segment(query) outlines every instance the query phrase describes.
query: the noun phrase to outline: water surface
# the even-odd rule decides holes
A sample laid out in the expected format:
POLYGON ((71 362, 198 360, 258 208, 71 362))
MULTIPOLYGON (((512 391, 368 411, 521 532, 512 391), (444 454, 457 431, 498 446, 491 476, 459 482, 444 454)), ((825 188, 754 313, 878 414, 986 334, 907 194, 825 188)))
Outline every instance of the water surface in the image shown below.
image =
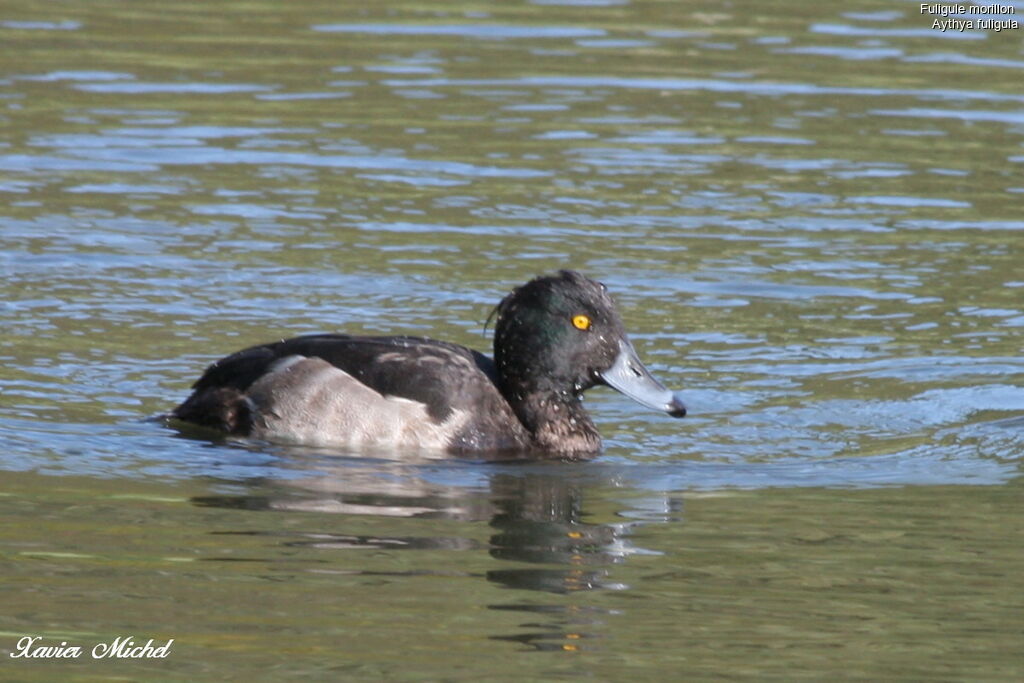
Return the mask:
POLYGON ((50 7, 15 1, 0 12, 0 194, 0 357, 0 561, 4 578, 0 655, 16 680, 293 678, 656 678, 1016 680, 1021 679, 1021 463, 1024 452, 1023 104, 1021 30, 936 31, 914 3, 698 5, 640 0, 356 5, 317 2, 159 5, 144 0, 50 7), (616 296, 637 349, 657 376, 682 392, 692 413, 682 422, 651 413, 606 389, 587 395, 607 448, 593 463, 511 466, 458 461, 428 462, 195 439, 149 419, 178 403, 206 364, 243 346, 308 332, 415 333, 488 349, 482 323, 505 292, 536 274, 571 266, 605 282, 616 296), (23 634, 88 646, 123 636, 176 641, 167 659, 31 661, 6 657, 23 634))

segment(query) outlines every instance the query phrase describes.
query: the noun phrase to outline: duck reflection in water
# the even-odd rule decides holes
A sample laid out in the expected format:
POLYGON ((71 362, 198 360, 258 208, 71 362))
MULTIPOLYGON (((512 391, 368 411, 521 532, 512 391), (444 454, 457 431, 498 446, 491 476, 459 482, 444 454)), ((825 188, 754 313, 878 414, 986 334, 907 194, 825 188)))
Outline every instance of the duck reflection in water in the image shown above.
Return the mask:
POLYGON ((505 475, 491 479, 491 493, 495 511, 489 523, 498 532, 490 537, 490 554, 497 559, 534 564, 561 565, 560 569, 518 568, 502 568, 488 572, 488 580, 511 587, 560 593, 597 588, 623 589, 627 587, 611 579, 608 568, 636 550, 621 537, 629 531, 626 525, 593 524, 582 522, 582 497, 579 487, 559 477, 531 476, 520 477, 505 475))
MULTIPOLYGON (((482 573, 466 572, 461 576, 478 576, 506 588, 560 594, 601 589, 628 590, 629 586, 614 578, 614 567, 632 554, 652 552, 634 546, 627 537, 641 521, 586 523, 585 491, 610 487, 611 483, 561 466, 475 468, 469 477, 453 468, 422 467, 401 463, 369 462, 363 459, 303 462, 301 457, 291 463, 323 475, 253 482, 252 492, 238 496, 213 496, 193 499, 197 505, 264 510, 323 512, 360 516, 359 528, 366 529, 366 515, 380 520, 372 534, 339 532, 336 527, 319 531, 286 533, 283 543, 292 549, 329 550, 353 549, 486 551, 499 565, 482 573), (486 522, 493 531, 484 545, 474 524, 464 534, 429 536, 405 532, 413 527, 394 518, 438 519, 472 523, 486 522), (458 477, 459 485, 446 482, 458 477)), ((512 640, 540 649, 578 649, 590 626, 607 617, 606 610, 592 610, 564 603, 546 604, 514 599, 508 603, 488 605, 489 609, 529 613, 531 620, 523 624, 531 632, 491 636, 498 640, 512 640)), ((407 563, 399 570, 352 571, 351 565, 343 573, 401 576, 432 574, 453 575, 449 569, 436 570, 420 565, 409 571, 407 563)), ((324 557, 307 557, 322 572, 324 557)), ((469 563, 451 562, 447 556, 444 567, 469 563)), ((280 529, 266 534, 281 538, 280 529)), ((450 523, 438 526, 450 531, 450 523)))

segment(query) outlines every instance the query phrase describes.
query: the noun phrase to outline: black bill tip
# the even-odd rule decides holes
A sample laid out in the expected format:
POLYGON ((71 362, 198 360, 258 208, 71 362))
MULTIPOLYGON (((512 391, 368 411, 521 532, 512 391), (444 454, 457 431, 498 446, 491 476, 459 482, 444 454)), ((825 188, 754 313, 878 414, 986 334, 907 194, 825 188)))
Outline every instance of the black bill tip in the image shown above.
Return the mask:
POLYGON ((687 413, 687 409, 684 403, 679 398, 679 397, 673 394, 672 399, 668 404, 665 411, 670 417, 679 418, 685 417, 687 413))

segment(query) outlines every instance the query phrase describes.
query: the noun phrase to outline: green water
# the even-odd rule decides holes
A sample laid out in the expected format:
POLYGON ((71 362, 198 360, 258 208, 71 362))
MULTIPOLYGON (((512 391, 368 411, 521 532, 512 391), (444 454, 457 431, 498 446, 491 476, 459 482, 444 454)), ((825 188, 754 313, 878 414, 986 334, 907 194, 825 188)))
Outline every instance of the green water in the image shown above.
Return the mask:
POLYGON ((648 502, 613 482, 558 468, 545 473, 491 475, 490 490, 432 491, 351 494, 351 510, 309 495, 287 495, 274 486, 253 485, 243 494, 209 494, 218 487, 195 481, 174 486, 73 477, 53 479, 43 492, 34 476, 13 474, 4 501, 5 640, 26 632, 89 647, 125 635, 175 641, 168 659, 147 660, 17 661, 15 677, 47 679, 57 675, 140 678, 215 677, 273 679, 305 676, 401 679, 594 677, 605 681, 657 676, 817 679, 824 673, 860 680, 1013 680, 1019 669, 1021 524, 1006 521, 1019 506, 1021 486, 948 486, 845 490, 809 488, 746 490, 665 496, 673 511, 662 519, 623 524, 622 511, 648 502), (448 512, 423 513, 444 496, 448 512), (353 508, 369 503, 379 508, 369 515, 353 508))
POLYGON ((1024 184, 1024 30, 937 31, 914 3, 699 3, 613 0, 437 3, 31 3, 14 0, 0 8, 0 637, 0 680, 405 680, 698 679, 1015 681, 1024 678, 1021 491, 1024 444, 1024 226, 1020 210, 1024 184), (460 461, 426 463, 190 438, 149 419, 176 405, 208 362, 247 345, 318 330, 425 335, 488 349, 482 323, 505 292, 536 274, 569 266, 606 282, 648 367, 685 398, 691 414, 682 422, 654 414, 605 389, 586 400, 607 446, 594 462, 513 467, 460 461), (92 659, 92 646, 127 637, 173 643, 167 658, 92 659), (23 636, 84 648, 78 660, 12 658, 23 636))

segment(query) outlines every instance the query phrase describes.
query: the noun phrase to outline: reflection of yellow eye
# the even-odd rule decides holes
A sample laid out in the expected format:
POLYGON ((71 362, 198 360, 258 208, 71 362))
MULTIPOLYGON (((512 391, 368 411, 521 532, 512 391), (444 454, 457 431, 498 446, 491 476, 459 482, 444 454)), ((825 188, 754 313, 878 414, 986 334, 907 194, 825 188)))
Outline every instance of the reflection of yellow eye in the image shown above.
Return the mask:
POLYGON ((588 330, 591 326, 591 319, 587 316, 582 314, 578 314, 572 318, 572 322, 574 326, 578 329, 583 330, 588 330))

